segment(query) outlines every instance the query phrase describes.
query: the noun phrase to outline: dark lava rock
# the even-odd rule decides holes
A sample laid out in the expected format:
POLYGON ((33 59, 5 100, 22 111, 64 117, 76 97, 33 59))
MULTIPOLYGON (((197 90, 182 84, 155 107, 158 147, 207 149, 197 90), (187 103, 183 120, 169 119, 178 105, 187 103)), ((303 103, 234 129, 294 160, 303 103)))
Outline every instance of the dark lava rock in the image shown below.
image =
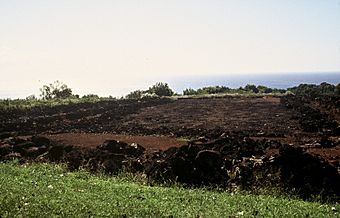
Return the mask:
POLYGON ((22 153, 24 156, 25 152, 25 149, 27 149, 31 147, 35 147, 35 144, 29 141, 24 141, 26 142, 23 142, 19 144, 17 144, 13 146, 13 151, 16 152, 22 153))
POLYGON ((16 134, 12 132, 0 132, 0 139, 10 138, 11 137, 15 137, 16 134))
POLYGON ((336 143, 333 143, 335 142, 326 137, 323 137, 320 141, 320 143, 321 147, 326 148, 331 148, 336 146, 336 143))
POLYGON ((46 147, 31 147, 23 150, 25 151, 23 152, 25 157, 31 158, 35 158, 44 153, 48 150, 47 149, 46 147))
POLYGON ((30 140, 39 147, 42 146, 48 146, 52 143, 51 142, 48 138, 40 136, 34 135, 36 136, 32 136, 30 140))
POLYGON ((65 150, 64 152, 65 146, 61 145, 55 145, 57 146, 52 146, 48 152, 47 157, 50 160, 56 162, 62 160, 63 156, 65 152, 65 150))
POLYGON ((124 142, 113 140, 106 140, 103 144, 97 147, 98 149, 105 150, 112 153, 119 154, 124 154, 124 155, 137 157, 143 154, 145 150, 145 148, 135 143, 133 143, 130 145, 124 142))
POLYGON ((224 164, 224 160, 223 160, 221 155, 218 151, 208 150, 203 150, 199 152, 198 153, 194 162, 195 166, 194 175, 196 181, 195 182, 201 185, 213 185, 215 184, 222 185, 226 183, 228 179, 227 173, 226 172, 223 168, 224 164))
POLYGON ((103 169, 106 173, 113 174, 114 174, 122 170, 123 166, 123 161, 125 158, 121 155, 114 155, 116 156, 109 159, 104 160, 101 165, 102 165, 103 169))
POLYGON ((297 148, 290 146, 284 146, 279 150, 279 155, 276 159, 274 163, 277 167, 278 165, 281 175, 281 183, 286 187, 292 189, 292 188, 296 189, 301 196, 306 197, 317 194, 322 195, 340 195, 340 177, 337 171, 337 169, 322 159, 303 152, 301 148, 297 148))
POLYGON ((13 147, 11 145, 7 144, 4 144, 0 145, 0 158, 12 152, 13 151, 13 147))
POLYGON ((221 154, 217 151, 204 149, 204 146, 200 145, 191 145, 189 146, 183 146, 179 148, 171 148, 159 154, 158 153, 156 158, 150 158, 149 162, 146 165, 146 173, 150 179, 160 182, 175 181, 186 184, 199 186, 204 185, 223 185, 228 180, 228 176, 223 168, 224 164, 221 154))
POLYGON ((212 170, 221 168, 223 165, 223 160, 221 155, 218 151, 210 150, 203 150, 198 152, 196 157, 195 160, 195 165, 197 169, 207 172, 212 170))
POLYGON ((5 156, 4 156, 3 160, 11 160, 18 159, 22 158, 22 155, 20 153, 16 152, 11 152, 13 153, 10 153, 5 156))

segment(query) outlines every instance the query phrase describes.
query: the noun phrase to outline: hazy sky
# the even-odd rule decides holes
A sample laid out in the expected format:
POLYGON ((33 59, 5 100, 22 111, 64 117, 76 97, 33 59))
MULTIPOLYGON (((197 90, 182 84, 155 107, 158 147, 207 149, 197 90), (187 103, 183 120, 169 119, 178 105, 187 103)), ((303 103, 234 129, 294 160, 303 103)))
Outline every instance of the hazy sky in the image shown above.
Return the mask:
POLYGON ((136 88, 142 88, 162 78, 171 76, 271 72, 340 71, 340 0, 183 0, 100 0, 96 1, 82 0, 0 0, 0 96, 17 96, 24 97, 32 93, 36 93, 42 85, 58 79, 68 84, 77 93, 97 93, 105 95, 121 95, 136 88))

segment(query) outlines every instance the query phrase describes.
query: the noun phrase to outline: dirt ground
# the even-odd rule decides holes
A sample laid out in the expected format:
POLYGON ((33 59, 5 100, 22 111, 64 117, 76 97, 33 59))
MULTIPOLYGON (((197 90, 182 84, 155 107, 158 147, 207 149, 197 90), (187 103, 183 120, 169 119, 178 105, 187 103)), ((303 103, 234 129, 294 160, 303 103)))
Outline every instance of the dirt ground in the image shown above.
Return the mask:
MULTIPOLYGON (((36 108, 25 110, 0 111, 0 131, 15 131, 20 135, 27 135, 42 134, 53 140, 71 145, 96 147, 107 139, 113 139, 140 144, 151 151, 158 150, 164 150, 170 147, 176 147, 185 144, 185 140, 201 138, 213 139, 224 133, 231 133, 248 137, 257 140, 274 140, 303 147, 309 152, 331 160, 340 160, 340 137, 334 135, 332 139, 336 145, 331 148, 320 148, 320 139, 326 135, 322 132, 307 132, 303 130, 299 117, 299 113, 295 110, 286 106, 279 97, 227 97, 223 98, 200 98, 172 100, 168 99, 156 99, 135 101, 127 100, 59 106, 51 108, 36 108)), ((324 112, 326 107, 320 107, 324 112)))
POLYGON ((293 114, 282 105, 279 98, 268 97, 266 98, 239 98, 194 99, 183 99, 154 107, 143 108, 137 113, 128 115, 123 121, 120 128, 122 131, 144 133, 142 132, 181 135, 199 135, 217 129, 224 131, 244 132, 254 136, 264 136, 262 135, 277 136, 290 135, 299 129, 298 121, 292 119, 293 114))

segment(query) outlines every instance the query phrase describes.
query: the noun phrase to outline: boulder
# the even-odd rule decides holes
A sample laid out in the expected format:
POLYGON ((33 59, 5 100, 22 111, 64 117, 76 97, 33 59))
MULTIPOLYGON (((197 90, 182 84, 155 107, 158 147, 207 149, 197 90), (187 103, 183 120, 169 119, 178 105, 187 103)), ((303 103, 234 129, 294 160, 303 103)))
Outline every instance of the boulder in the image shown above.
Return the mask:
POLYGON ((0 147, 0 157, 2 157, 12 152, 13 150, 12 146, 8 144, 1 144, 0 147))
POLYGON ((22 155, 20 153, 16 152, 12 152, 8 154, 2 159, 5 160, 11 160, 18 159, 22 158, 22 155))
POLYGON ((0 132, 0 139, 10 138, 11 137, 15 137, 16 135, 16 133, 10 132, 0 132))
POLYGON ((57 146, 52 146, 48 152, 47 154, 47 158, 52 161, 57 162, 63 159, 64 151, 64 146, 62 145, 55 145, 57 146))
POLYGON ((145 148, 141 146, 136 143, 128 144, 124 142, 113 140, 106 140, 103 144, 98 146, 97 148, 101 150, 105 150, 111 153, 118 154, 124 154, 124 155, 137 157, 143 154, 145 150, 145 148))
POLYGON ((35 136, 32 136, 30 140, 39 147, 42 146, 48 146, 52 143, 51 142, 48 138, 41 136, 33 135, 35 136))
POLYGON ((304 152, 301 148, 296 148, 292 146, 287 146, 280 147, 279 155, 272 164, 276 165, 279 168, 281 180, 281 184, 289 189, 293 189, 297 190, 300 195, 304 197, 308 197, 312 195, 320 194, 325 195, 340 195, 340 176, 337 171, 337 169, 324 160, 318 157, 309 154, 304 152))
POLYGON ((221 155, 218 151, 210 150, 203 150, 199 152, 198 152, 196 157, 194 161, 194 173, 195 183, 199 184, 200 185, 223 185, 227 182, 228 178, 228 176, 226 172, 223 168, 224 164, 224 160, 223 160, 221 155))

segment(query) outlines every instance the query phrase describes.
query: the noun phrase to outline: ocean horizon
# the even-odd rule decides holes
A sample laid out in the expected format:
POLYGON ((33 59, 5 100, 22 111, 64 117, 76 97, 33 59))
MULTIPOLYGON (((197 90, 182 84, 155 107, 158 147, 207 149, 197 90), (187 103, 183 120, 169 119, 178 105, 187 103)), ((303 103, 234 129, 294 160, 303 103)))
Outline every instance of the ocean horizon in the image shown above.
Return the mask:
MULTIPOLYGON (((241 74, 215 75, 203 75, 181 76, 171 77, 169 76, 150 79, 146 78, 138 83, 133 85, 128 85, 121 84, 122 88, 118 90, 107 87, 97 91, 91 91, 92 94, 97 94, 102 97, 109 96, 119 97, 127 95, 130 92, 136 90, 144 90, 151 86, 156 82, 163 82, 168 83, 170 87, 177 93, 182 94, 184 89, 191 88, 196 89, 209 86, 225 86, 231 88, 236 88, 243 87, 248 84, 261 85, 273 88, 285 89, 287 88, 296 86, 300 84, 318 84, 325 82, 335 85, 340 83, 340 71, 338 72, 324 72, 310 73, 306 72, 294 73, 275 73, 241 74)), ((20 98, 24 98, 32 94, 39 96, 38 91, 39 87, 29 89, 20 89, 20 87, 15 90, 0 90, 0 99, 5 99, 9 98, 13 99, 20 98)), ((86 93, 86 90, 78 89, 73 89, 74 93, 82 95, 90 93, 86 93)), ((70 88, 74 88, 71 85, 70 88)))
POLYGON ((190 88, 196 89, 209 86, 225 86, 231 88, 238 88, 241 86, 243 87, 248 84, 263 85, 272 88, 286 89, 292 87, 297 86, 300 84, 319 84, 325 82, 335 85, 340 83, 340 72, 325 72, 311 73, 306 72, 302 73, 278 73, 272 74, 268 73, 258 74, 221 75, 203 76, 186 76, 174 78, 168 80, 170 87, 174 89, 177 93, 182 93, 183 89, 190 88))

